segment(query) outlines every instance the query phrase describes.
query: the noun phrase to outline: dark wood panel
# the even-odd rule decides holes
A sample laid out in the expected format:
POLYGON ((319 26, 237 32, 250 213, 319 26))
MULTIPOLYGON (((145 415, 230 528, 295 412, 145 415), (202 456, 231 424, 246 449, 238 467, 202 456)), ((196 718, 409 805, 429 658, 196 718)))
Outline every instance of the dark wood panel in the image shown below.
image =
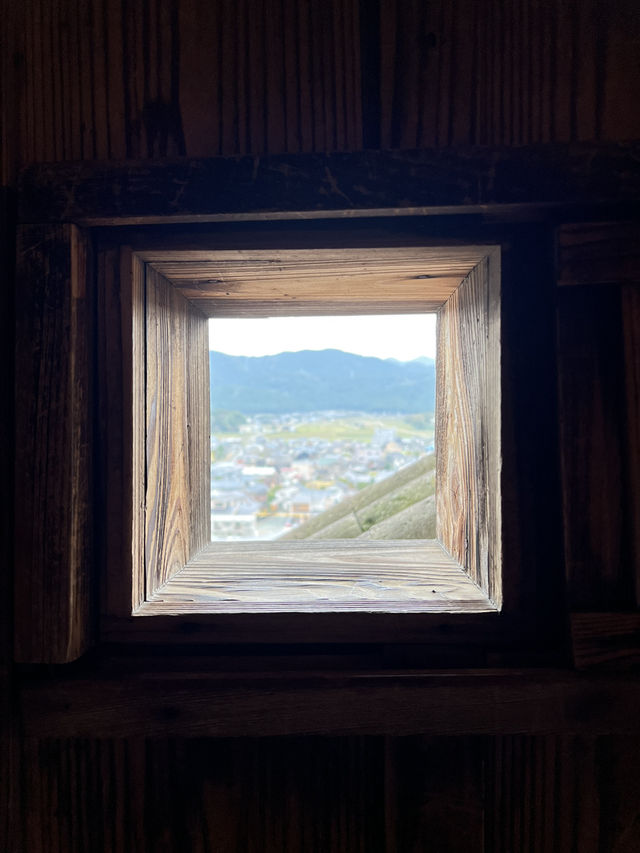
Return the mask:
POLYGON ((625 428, 626 409, 620 295, 617 287, 559 288, 558 297, 558 321, 560 430, 563 492, 565 555, 569 601, 575 609, 606 610, 635 606, 635 572, 630 558, 629 499, 625 481, 627 465, 627 446, 625 428))
POLYGON ((24 152, 20 150, 20 68, 17 59, 19 55, 19 35, 22 31, 22 4, 15 3, 10 0, 0 0, 0 14, 2 22, 0 33, 0 124, 2 131, 0 138, 0 187, 15 186, 17 173, 20 163, 24 163, 24 152))
POLYGON ((558 436, 556 396, 556 322, 554 306, 555 282, 553 271, 553 233, 548 227, 531 224, 518 231, 505 233, 501 257, 501 390, 502 400, 501 423, 502 460, 501 481, 502 499, 503 605, 507 611, 512 607, 530 615, 528 624, 522 618, 514 633, 530 633, 530 644, 540 652, 545 648, 559 659, 566 659, 564 585, 562 565, 561 493, 558 460, 558 436))
POLYGON ((482 853, 486 848, 484 844, 485 798, 485 764, 488 753, 488 738, 434 738, 387 738, 385 767, 387 832, 387 853, 421 853, 426 850, 455 851, 462 853, 482 853))
POLYGON ((640 31, 640 15, 627 0, 584 0, 579 4, 566 0, 539 3, 528 0, 489 0, 480 4, 471 0, 437 0, 428 4, 413 0, 380 0, 380 43, 381 141, 383 149, 478 144, 522 145, 538 142, 636 138, 640 135, 639 115, 626 94, 640 83, 640 72, 635 45, 640 31))
POLYGON ((629 669, 637 666, 640 661, 640 613, 573 613, 571 617, 572 645, 575 666, 579 669, 598 667, 609 669, 629 669))
MULTIPOLYGON (((117 160, 134 157, 209 156, 219 154, 258 154, 267 152, 351 150, 362 148, 358 0, 311 0, 302 4, 273 0, 216 0, 173 0, 169 2, 123 3, 118 0, 62 0, 28 0, 16 48, 23 60, 20 76, 22 124, 20 162, 108 159, 117 160)), ((19 108, 10 97, 12 113, 19 108)))
POLYGON ((580 675, 553 671, 505 672, 411 675, 399 673, 367 674, 328 673, 208 675, 202 672, 172 675, 150 674, 120 676, 106 674, 96 677, 64 677, 49 681, 28 680, 20 688, 21 717, 26 735, 42 737, 210 736, 221 737, 320 734, 410 734, 587 733, 637 734, 640 726, 640 683, 615 675, 580 675))
POLYGON ((640 843, 640 801, 637 794, 637 769, 640 752, 640 738, 602 737, 597 738, 504 736, 492 740, 493 756, 487 767, 487 807, 486 848, 497 853, 525 850, 537 853, 562 853, 569 851, 633 853, 640 843))
POLYGON ((19 230, 16 308, 16 398, 15 509, 15 654, 18 661, 62 662, 74 659, 86 649, 90 634, 90 589, 88 569, 92 559, 92 522, 91 443, 92 368, 90 354, 92 320, 91 289, 88 285, 88 251, 85 235, 73 226, 32 226, 19 230))
POLYGON ((558 230, 557 251, 558 285, 601 284, 609 283, 619 285, 630 283, 640 284, 640 222, 605 222, 564 225, 558 230))
POLYGON ((317 853, 373 853, 384 850, 383 754, 380 741, 372 738, 279 739, 214 741, 208 740, 25 740, 22 744, 25 792, 21 821, 21 837, 15 848, 31 853, 125 851, 133 853, 174 853, 179 850, 224 853, 280 853, 284 850, 317 853))
POLYGON ((23 164, 48 161, 313 151, 359 150, 363 147, 362 103, 366 104, 368 147, 403 148, 482 144, 507 145, 606 139, 632 139, 640 137, 640 124, 632 97, 640 76, 636 53, 640 16, 629 0, 586 0, 578 5, 568 0, 540 3, 529 0, 462 0, 422 3, 417 0, 384 0, 366 5, 353 0, 260 0, 256 2, 185 0, 124 4, 116 0, 27 1, 24 5, 24 24, 14 26, 18 70, 6 79, 7 112, 20 113, 20 140, 13 141, 13 155, 23 164))
POLYGON ((473 851, 563 853, 571 851, 635 853, 640 842, 640 806, 637 794, 637 768, 640 757, 640 738, 506 735, 489 738, 389 738, 280 738, 236 740, 51 739, 22 741, 21 751, 24 797, 11 849, 32 853, 126 851, 133 853, 171 853, 177 850, 261 853, 292 851, 324 853, 415 853, 428 849, 465 853, 473 851))

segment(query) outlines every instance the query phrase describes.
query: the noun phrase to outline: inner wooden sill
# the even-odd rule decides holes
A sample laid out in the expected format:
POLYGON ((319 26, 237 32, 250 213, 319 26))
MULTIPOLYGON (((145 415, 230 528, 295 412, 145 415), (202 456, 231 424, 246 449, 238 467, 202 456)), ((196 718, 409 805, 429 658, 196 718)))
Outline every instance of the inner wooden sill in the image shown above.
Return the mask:
POLYGON ((161 615, 182 615, 192 613, 335 612, 460 612, 469 613, 496 612, 497 608, 437 540, 400 540, 380 541, 334 540, 313 543, 308 541, 213 543, 205 547, 134 612, 135 616, 161 615))

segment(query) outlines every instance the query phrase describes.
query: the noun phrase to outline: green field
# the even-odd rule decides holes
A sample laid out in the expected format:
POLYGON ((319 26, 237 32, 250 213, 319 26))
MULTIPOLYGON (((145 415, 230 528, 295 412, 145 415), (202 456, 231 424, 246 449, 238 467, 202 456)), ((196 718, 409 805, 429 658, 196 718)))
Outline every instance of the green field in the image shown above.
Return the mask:
POLYGON ((325 419, 299 424, 294 430, 266 433, 265 437, 272 439, 280 439, 311 438, 331 441, 346 440, 367 442, 372 439, 377 429, 393 429, 399 438, 414 437, 429 440, 433 435, 433 429, 421 429, 411 424, 400 416, 367 417, 363 416, 349 416, 332 419, 325 419))

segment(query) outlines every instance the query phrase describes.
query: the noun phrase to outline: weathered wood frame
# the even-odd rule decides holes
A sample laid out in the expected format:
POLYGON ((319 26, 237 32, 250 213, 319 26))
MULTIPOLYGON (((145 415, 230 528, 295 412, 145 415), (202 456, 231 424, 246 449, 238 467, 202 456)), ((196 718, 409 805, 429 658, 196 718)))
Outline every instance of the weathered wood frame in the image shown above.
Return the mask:
MULTIPOLYGON (((500 442, 500 299, 499 248, 484 246, 432 246, 379 248, 353 249, 123 251, 119 271, 126 281, 123 317, 129 324, 126 362, 130 373, 122 377, 128 402, 124 444, 131 447, 128 477, 107 482, 108 504, 119 507, 124 487, 128 511, 106 530, 108 543, 124 539, 119 570, 108 569, 107 613, 124 617, 198 613, 385 612, 478 613, 496 611, 501 605, 500 442), (438 484, 439 542, 310 542, 220 545, 209 543, 208 384, 207 314, 248 316, 419 311, 439 310, 440 342, 437 442, 439 447, 438 484)), ((107 364, 122 357, 117 350, 107 352, 107 364)), ((100 292, 112 291, 116 282, 104 280, 100 292)))
MULTIPOLYGON (((375 160, 348 158, 348 173, 374 189, 388 167, 403 179, 396 213, 414 233, 501 246, 503 271, 501 360, 502 510, 503 605, 501 612, 461 614, 409 613, 234 613, 144 618, 114 614, 132 613, 132 592, 109 582, 141 545, 140 536, 109 538, 109 524, 141 504, 141 492, 123 490, 137 444, 121 440, 132 431, 132 413, 125 408, 123 376, 129 376, 128 399, 142 388, 129 318, 120 309, 140 283, 130 258, 147 247, 166 245, 164 237, 147 229, 150 224, 300 220, 303 208, 277 211, 269 194, 261 195, 262 166, 250 178, 257 185, 243 188, 246 214, 237 213, 238 196, 218 195, 202 186, 202 171, 193 174, 199 189, 190 206, 160 210, 158 188, 132 192, 131 186, 146 187, 147 167, 122 166, 96 179, 110 199, 96 201, 91 176, 29 172, 22 184, 21 221, 49 224, 21 226, 22 247, 18 261, 17 409, 18 434, 16 514, 19 524, 33 512, 32 542, 18 538, 19 563, 16 575, 16 656, 18 660, 64 662, 82 654, 98 635, 106 642, 159 644, 228 643, 254 644, 292 643, 367 644, 399 659, 437 664, 564 659, 566 628, 563 612, 558 473, 553 463, 555 442, 553 315, 553 223, 568 214, 553 205, 602 199, 578 168, 569 187, 555 181, 544 198, 533 197, 548 213, 531 204, 529 189, 521 199, 487 191, 496 160, 486 156, 479 187, 465 189, 465 203, 454 194, 433 195, 429 177, 433 164, 404 155, 375 160), (34 404, 34 387, 63 400, 54 433, 47 434, 46 400, 34 404), (523 386, 537 410, 535 438, 522 419, 523 386), (541 342, 545 381, 539 384, 527 353, 541 342), (86 245, 88 262, 71 261, 72 233, 77 245, 86 245), (58 361, 48 389, 46 365, 51 352, 58 361), (106 354, 116 341, 119 357, 105 371, 106 354), (495 223, 479 230, 482 219, 468 219, 475 210, 495 223), (116 282, 116 288, 93 287, 103 276, 116 282), (115 433, 105 434, 104 423, 119 422, 115 433), (46 550, 49 540, 57 544, 58 559, 46 550), (62 500, 66 494, 76 494, 71 506, 62 500), (71 201, 59 210, 62 196, 71 201), (107 469, 111 489, 104 488, 107 469)), ((326 203, 324 187, 308 191, 310 218, 342 219, 340 226, 364 216, 386 228, 380 192, 358 211, 342 194, 326 203)), ((184 228, 173 226, 178 244, 189 244, 184 228)), ((393 203, 393 190, 385 181, 384 197, 393 203)), ((174 179, 171 165, 163 171, 170 185, 174 179)), ((275 174, 267 168, 267 186, 275 174)))
MULTIPOLYGON (((524 581, 525 569, 514 562, 513 547, 501 601, 500 559, 503 530, 498 496, 504 479, 499 444, 502 416, 494 401, 500 398, 502 341, 498 322, 482 323, 474 330, 476 311, 469 311, 470 322, 465 333, 470 341, 493 341, 490 347, 475 364, 454 347, 449 358, 441 361, 440 388, 457 389, 445 408, 449 413, 439 428, 450 431, 446 440, 452 451, 440 465, 440 477, 461 478, 475 470, 475 478, 468 479, 468 507, 475 507, 488 482, 496 485, 494 503, 483 508, 485 523, 475 546, 468 550, 469 517, 451 525, 457 514, 446 506, 446 489, 441 489, 441 539, 450 553, 471 567, 473 581, 482 589, 482 606, 447 602, 403 608, 382 606, 346 613, 330 605, 319 608, 291 607, 280 613, 277 607, 211 608, 210 603, 163 608, 163 602, 144 601, 152 587, 135 565, 144 567, 145 542, 144 491, 140 463, 146 453, 147 407, 133 404, 146 398, 147 274, 157 260, 158 246, 166 249, 166 239, 148 231, 141 235, 126 229, 106 229, 80 231, 72 246, 94 245, 96 287, 92 265, 84 274, 87 283, 84 289, 64 281, 70 292, 89 293, 99 320, 95 335, 89 322, 83 326, 83 345, 88 353, 93 339, 97 341, 97 435, 93 454, 85 444, 87 471, 96 460, 96 491, 87 488, 87 501, 92 501, 96 551, 102 555, 100 637, 112 642, 181 643, 197 638, 205 642, 298 643, 363 643, 422 644, 435 659, 453 647, 455 659, 487 654, 490 649, 543 647, 558 630, 558 621, 549 620, 550 632, 540 632, 536 622, 542 597, 527 595, 527 586, 537 588, 537 580, 524 581), (451 432, 452 421, 466 423, 466 431, 451 432), (482 390, 476 399, 467 395, 471 386, 482 390), (452 383, 455 374, 465 380, 452 383)), ((97 605, 96 582, 83 566, 78 572, 85 586, 77 607, 69 605, 79 624, 51 623, 43 600, 42 636, 50 638, 29 649, 26 630, 18 652, 23 660, 70 660, 91 642, 92 613, 97 605), (59 645, 49 639, 60 631, 59 645)), ((458 288, 450 284, 450 291, 468 311, 471 302, 461 298, 466 288, 473 289, 487 257, 493 256, 493 285, 484 292, 483 317, 493 303, 498 320, 501 301, 496 261, 502 249, 483 250, 458 288)), ((458 326, 460 311, 441 306, 440 337, 461 340, 458 326)), ((56 596, 72 595, 82 587, 59 566, 56 596)), ((178 569, 195 556, 205 537, 200 526, 200 539, 189 533, 191 544, 172 568, 178 569)), ((165 301, 179 300, 199 317, 201 345, 205 319, 170 283, 165 301)), ((70 555, 81 542, 74 533, 67 542, 70 555)), ((17 584, 17 594, 28 586, 28 573, 17 584)), ((194 242, 181 236, 176 242, 188 248, 194 242)), ((415 299, 416 309, 435 305, 415 299)), ((94 375, 87 355, 86 377, 94 375)), ((389 241, 396 247, 403 241, 397 235, 389 241)), ((75 260, 74 269, 85 269, 75 260)), ((83 407, 89 403, 80 395, 83 407)))

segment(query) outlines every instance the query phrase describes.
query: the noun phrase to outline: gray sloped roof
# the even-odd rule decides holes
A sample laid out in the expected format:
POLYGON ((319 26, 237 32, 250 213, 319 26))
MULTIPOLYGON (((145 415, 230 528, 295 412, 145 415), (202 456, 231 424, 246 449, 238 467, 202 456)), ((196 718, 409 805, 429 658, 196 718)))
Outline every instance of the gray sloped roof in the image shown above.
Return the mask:
POLYGON ((355 538, 378 539, 424 539, 435 538, 435 455, 430 453, 386 478, 365 488, 284 535, 279 539, 334 539, 355 538))

